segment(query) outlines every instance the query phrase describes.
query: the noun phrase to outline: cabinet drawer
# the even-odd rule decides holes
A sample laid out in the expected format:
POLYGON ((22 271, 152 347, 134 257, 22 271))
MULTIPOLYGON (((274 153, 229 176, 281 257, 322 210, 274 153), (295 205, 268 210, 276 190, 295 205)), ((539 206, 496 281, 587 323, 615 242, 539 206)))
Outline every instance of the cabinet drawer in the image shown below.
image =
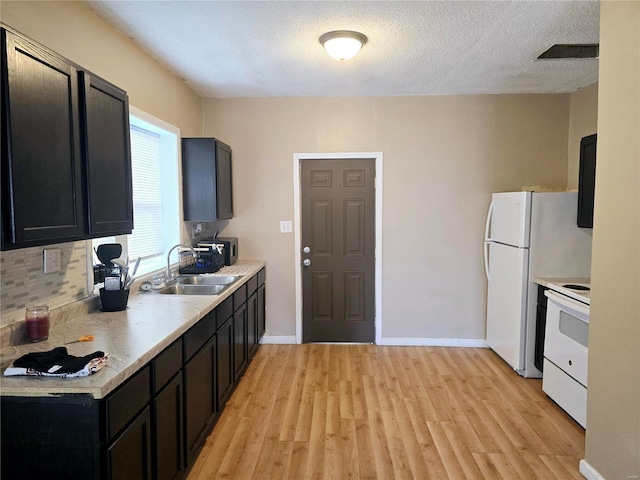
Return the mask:
POLYGON ((263 268, 258 272, 257 277, 258 275, 258 286, 264 284, 266 280, 266 270, 267 269, 263 268))
POLYGON ((106 400, 108 438, 110 440, 149 403, 150 397, 150 367, 147 365, 130 379, 111 395, 106 400))
POLYGON ((242 305, 246 303, 247 295, 247 286, 248 285, 244 284, 236 290, 233 294, 233 305, 234 311, 241 307, 242 305))
POLYGON ((184 335, 184 361, 185 363, 212 337, 216 330, 216 310, 213 310, 204 317, 184 335))
POLYGON ((257 289, 258 283, 258 274, 255 274, 247 283, 247 296, 249 296, 254 293, 257 289))
POLYGON ((226 299, 216 308, 217 316, 217 330, 232 316, 233 312, 233 296, 231 296, 226 299))
POLYGON ((183 360, 183 349, 182 340, 178 339, 161 353, 152 361, 153 387, 153 392, 155 393, 159 392, 166 383, 179 371, 182 366, 183 360))
POLYGON ((547 359, 544 359, 543 391, 583 427, 586 428, 587 388, 572 378, 547 359))

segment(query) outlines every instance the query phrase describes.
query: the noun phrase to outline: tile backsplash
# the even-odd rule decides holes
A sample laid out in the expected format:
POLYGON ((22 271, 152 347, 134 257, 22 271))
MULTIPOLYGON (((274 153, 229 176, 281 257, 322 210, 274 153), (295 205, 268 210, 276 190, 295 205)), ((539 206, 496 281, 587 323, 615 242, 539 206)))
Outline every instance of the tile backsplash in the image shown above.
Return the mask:
POLYGON ((75 242, 59 244, 49 247, 34 247, 0 252, 0 313, 1 317, 0 328, 6 327, 24 319, 24 310, 27 306, 36 305, 47 305, 52 309, 78 300, 88 296, 87 285, 86 241, 75 242), (61 268, 58 272, 44 274, 43 265, 43 252, 45 248, 60 248, 61 268))

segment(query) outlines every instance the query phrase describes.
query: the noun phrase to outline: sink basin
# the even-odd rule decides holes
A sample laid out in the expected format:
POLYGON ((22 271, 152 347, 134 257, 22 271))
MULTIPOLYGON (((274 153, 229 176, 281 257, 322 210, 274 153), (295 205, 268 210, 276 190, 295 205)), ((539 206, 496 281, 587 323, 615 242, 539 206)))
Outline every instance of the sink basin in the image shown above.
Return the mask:
POLYGON ((229 285, 235 282, 242 277, 239 276, 187 276, 178 278, 177 283, 181 285, 200 285, 204 286, 217 285, 229 285))
POLYGON ((214 295, 219 294, 228 287, 225 285, 205 285, 183 284, 174 284, 159 290, 160 294, 192 295, 214 295))

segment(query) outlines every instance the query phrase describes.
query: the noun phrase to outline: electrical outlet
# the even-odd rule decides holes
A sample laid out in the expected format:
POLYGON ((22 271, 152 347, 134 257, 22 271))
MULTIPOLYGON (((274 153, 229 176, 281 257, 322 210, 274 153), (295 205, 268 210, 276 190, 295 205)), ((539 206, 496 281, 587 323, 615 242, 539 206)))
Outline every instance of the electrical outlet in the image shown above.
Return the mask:
POLYGON ((291 233, 292 231, 292 221, 280 221, 280 232, 283 233, 291 233))
POLYGON ((60 248, 54 248, 52 249, 44 249, 44 273, 51 273, 59 271, 61 268, 61 263, 60 248))

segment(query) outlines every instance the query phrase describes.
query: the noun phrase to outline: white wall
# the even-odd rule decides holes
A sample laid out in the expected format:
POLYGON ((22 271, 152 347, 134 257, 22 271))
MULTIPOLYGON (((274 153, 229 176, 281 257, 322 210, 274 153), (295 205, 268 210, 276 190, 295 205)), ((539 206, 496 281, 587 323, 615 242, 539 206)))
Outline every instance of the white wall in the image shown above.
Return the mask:
POLYGON ((598 105, 598 83, 591 85, 570 94, 570 116, 568 144, 568 190, 577 190, 579 181, 580 147, 580 140, 584 137, 592 134, 597 133, 598 105))
POLYGON ((560 190, 566 189, 569 95, 479 95, 473 96, 423 97, 219 99, 205 100, 204 133, 232 145, 234 154, 234 218, 223 233, 240 237, 240 256, 247 258, 266 258, 268 268, 268 333, 272 335, 295 336, 294 285, 294 235, 279 233, 279 221, 293 219, 293 153, 382 151, 384 155, 383 230, 383 337, 408 338, 484 339, 485 329, 485 291, 482 252, 485 215, 491 192, 537 188, 560 190))

